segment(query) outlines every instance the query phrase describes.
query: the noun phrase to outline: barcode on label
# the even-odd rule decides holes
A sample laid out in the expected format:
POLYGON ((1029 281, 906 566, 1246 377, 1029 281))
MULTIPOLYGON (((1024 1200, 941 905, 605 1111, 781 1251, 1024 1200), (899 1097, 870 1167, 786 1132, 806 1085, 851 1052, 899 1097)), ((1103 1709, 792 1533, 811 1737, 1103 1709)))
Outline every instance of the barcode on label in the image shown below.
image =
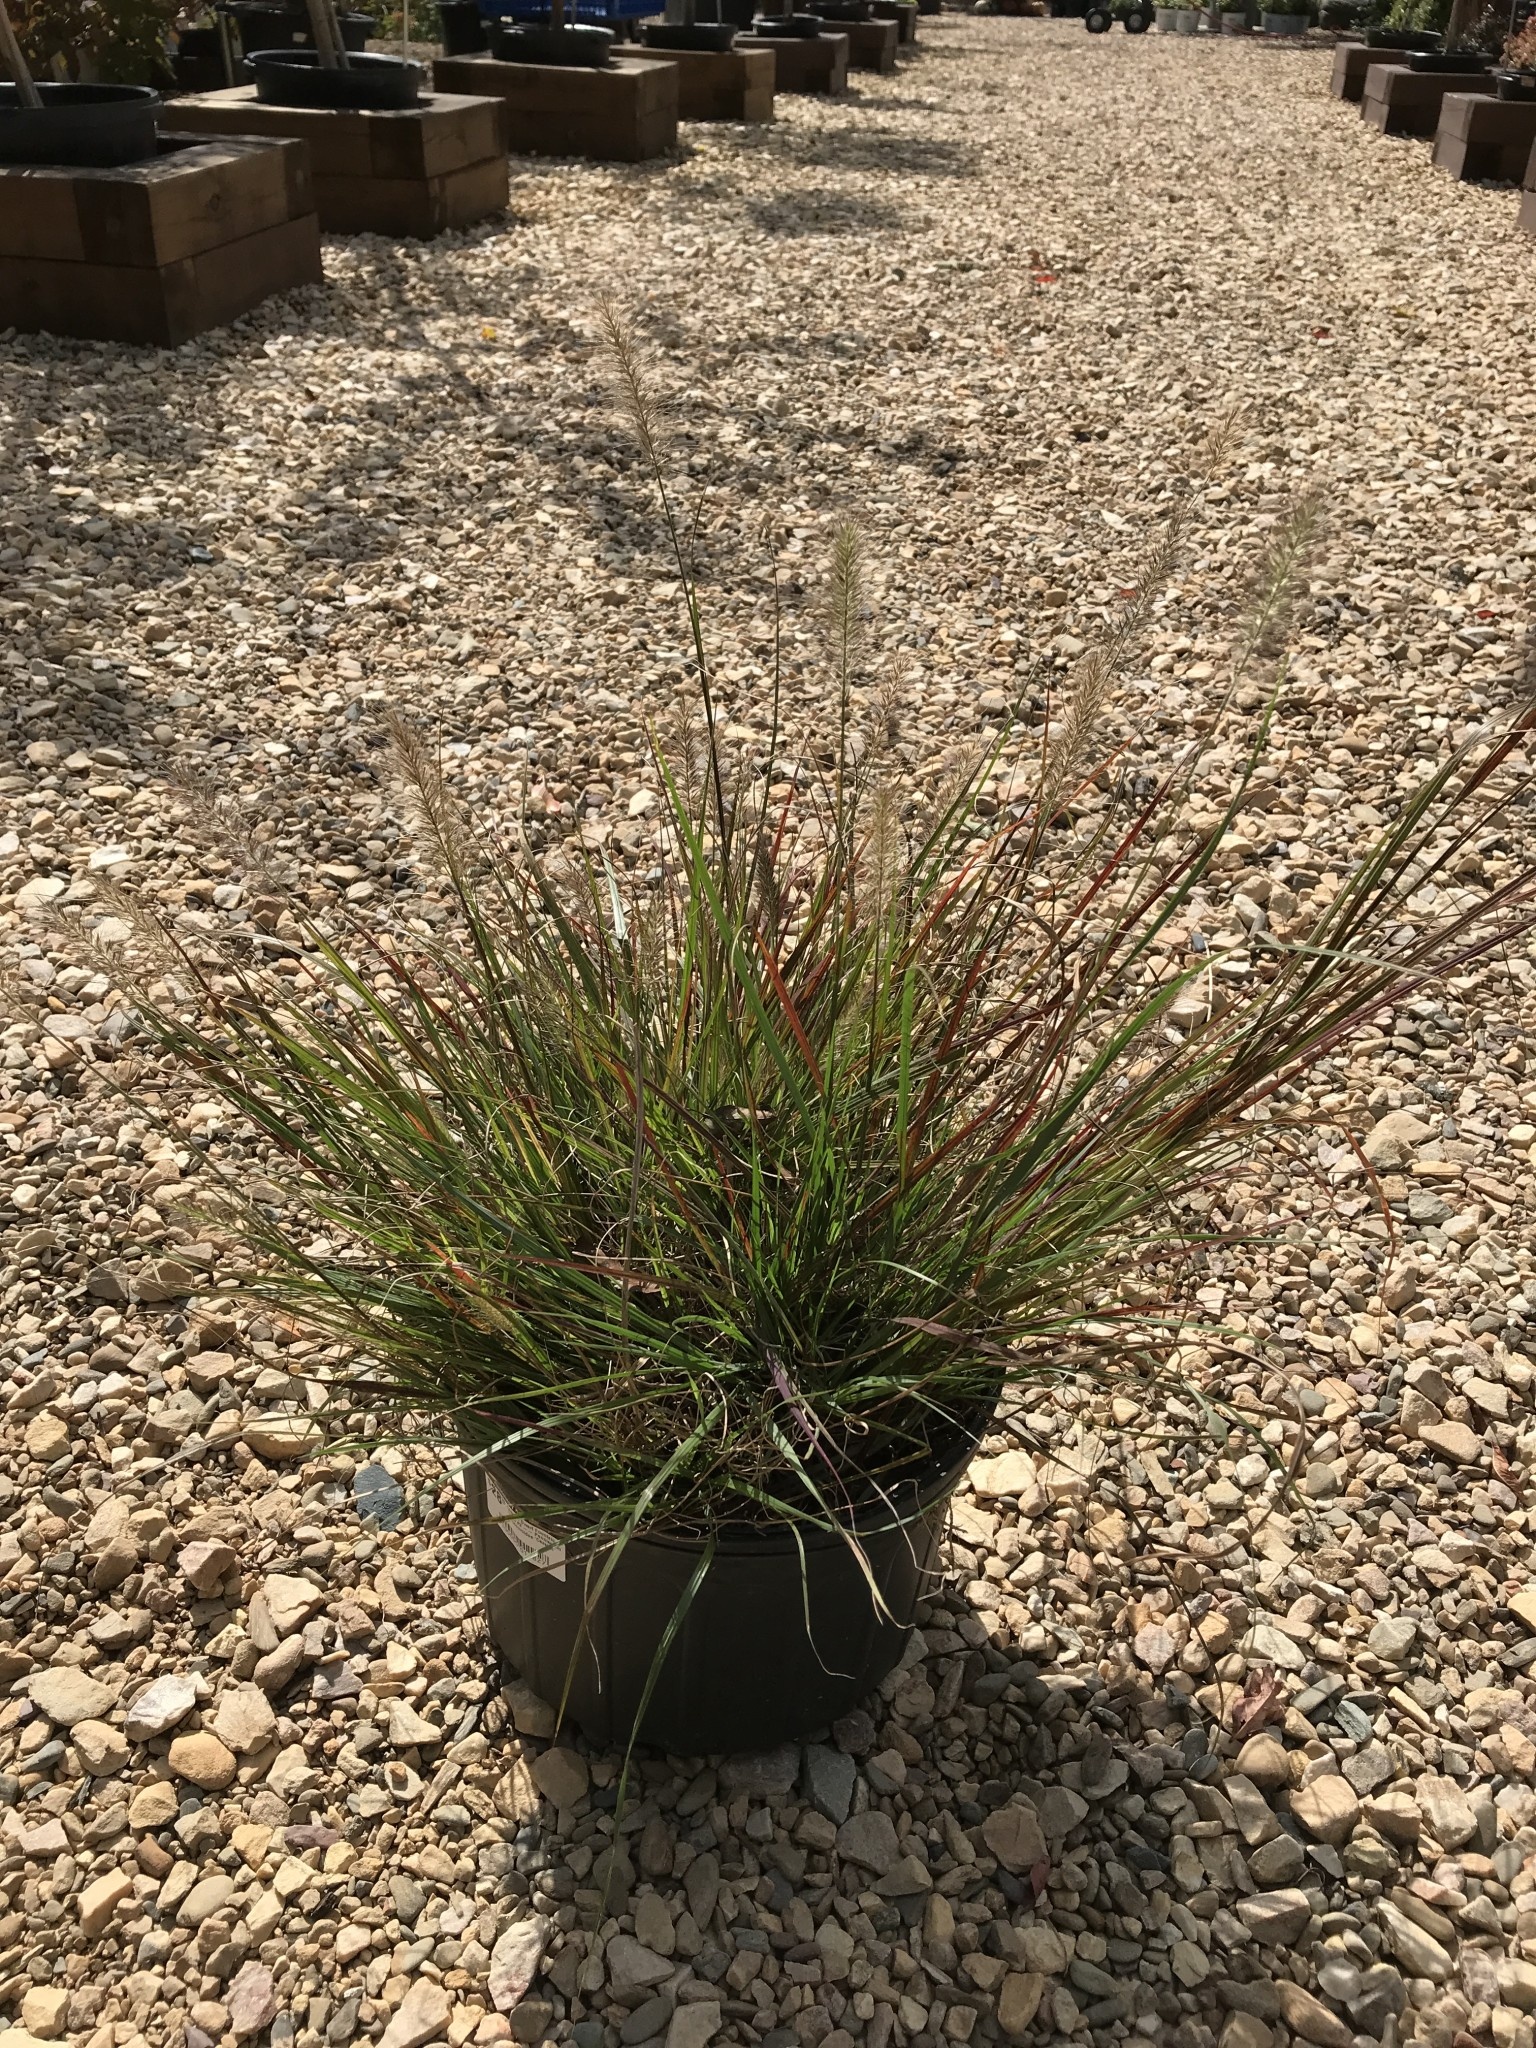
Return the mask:
POLYGON ((519 1516, 494 1477, 487 1475, 485 1486, 487 1516, 525 1560, 564 1583, 566 1576, 566 1549, 564 1544, 553 1539, 550 1532, 519 1516))

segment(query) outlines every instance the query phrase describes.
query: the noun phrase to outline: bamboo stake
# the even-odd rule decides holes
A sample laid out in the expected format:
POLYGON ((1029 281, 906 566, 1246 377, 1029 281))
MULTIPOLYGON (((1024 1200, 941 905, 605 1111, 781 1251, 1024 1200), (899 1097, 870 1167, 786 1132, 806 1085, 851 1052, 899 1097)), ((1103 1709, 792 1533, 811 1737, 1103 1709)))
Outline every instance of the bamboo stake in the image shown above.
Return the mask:
POLYGON ((307 9, 320 65, 324 70, 347 69, 345 53, 331 0, 307 0, 307 9))
POLYGON ((19 105, 25 110, 40 111, 43 103, 21 50, 4 0, 0 0, 0 64, 15 83, 19 105))

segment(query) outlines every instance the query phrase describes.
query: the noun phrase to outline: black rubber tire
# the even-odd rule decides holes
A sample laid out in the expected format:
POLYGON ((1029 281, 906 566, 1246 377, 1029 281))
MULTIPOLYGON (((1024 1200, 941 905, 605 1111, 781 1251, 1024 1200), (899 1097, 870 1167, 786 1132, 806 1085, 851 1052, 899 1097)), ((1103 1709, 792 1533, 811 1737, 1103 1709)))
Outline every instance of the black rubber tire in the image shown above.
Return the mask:
POLYGON ((1153 10, 1151 5, 1132 5, 1122 17, 1122 25, 1127 33, 1137 35, 1147 33, 1153 22, 1153 10))
POLYGON ((256 84, 258 103, 276 106, 356 110, 402 110, 418 105, 423 74, 420 66, 392 56, 370 53, 350 53, 348 68, 331 70, 322 67, 314 49, 285 49, 250 53, 247 60, 256 84))
POLYGON ((1091 5, 1083 16, 1085 26, 1090 34, 1103 34, 1109 32, 1113 23, 1113 15, 1108 7, 1103 5, 1091 5))
POLYGON ((14 83, 0 82, 0 163, 105 168, 146 160, 157 155, 156 111, 161 96, 150 87, 38 82, 41 109, 22 109, 14 83))
POLYGON ((641 24, 641 36, 644 46, 661 50, 724 52, 731 50, 738 31, 733 23, 702 22, 689 25, 658 23, 641 24))
POLYGON ((606 68, 615 37, 610 30, 591 25, 570 24, 557 28, 546 25, 516 23, 504 20, 491 26, 491 51, 500 61, 571 68, 606 68))

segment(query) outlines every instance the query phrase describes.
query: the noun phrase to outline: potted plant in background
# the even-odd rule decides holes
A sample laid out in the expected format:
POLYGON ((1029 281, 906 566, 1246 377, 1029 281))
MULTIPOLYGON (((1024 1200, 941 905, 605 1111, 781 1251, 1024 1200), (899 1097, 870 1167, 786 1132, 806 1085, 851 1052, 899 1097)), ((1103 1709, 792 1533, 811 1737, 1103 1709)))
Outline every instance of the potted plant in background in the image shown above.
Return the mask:
POLYGON ((567 20, 566 0, 548 0, 547 20, 531 21, 504 16, 492 19, 489 31, 492 55, 505 62, 597 69, 607 67, 615 38, 615 32, 598 24, 567 20))
POLYGON ((1249 31, 1249 24, 1246 6, 1230 7, 1222 7, 1219 13, 1219 32, 1227 36, 1246 35, 1249 31))
POLYGON ((1306 33, 1311 24, 1310 12, 1293 10, 1283 12, 1266 9, 1261 12, 1260 23, 1262 32, 1268 35, 1280 37, 1298 37, 1306 33))
POLYGON ((698 0, 668 0, 667 19, 661 23, 644 23, 640 32, 646 46, 663 50, 727 51, 733 47, 738 26, 723 15, 718 0, 708 0, 715 18, 701 21, 698 17, 698 0))
MULTIPOLYGON (((800 745, 783 732, 777 681, 763 747, 735 759, 725 745, 688 546, 633 350, 613 321, 608 336, 677 558, 694 650, 697 716, 656 749, 661 846, 623 872, 585 843, 502 842, 452 799, 432 752, 402 728, 399 755, 455 917, 449 930, 320 928, 298 908, 306 979, 297 983, 152 921, 140 1015, 152 1033, 289 1163, 282 1203, 242 1211, 258 1264, 250 1292, 353 1351, 354 1397, 439 1443, 458 1444, 491 1631, 524 1678, 599 1742, 647 1738, 683 1754, 757 1747, 827 1723, 898 1658, 952 1484, 1014 1390, 1089 1369, 1156 1383, 1184 1323, 1182 1254, 1201 1241, 1191 1201, 1253 1148, 1277 1091, 1443 967, 1485 957, 1529 928, 1530 876, 1436 914, 1422 894, 1502 801, 1512 741, 1491 741, 1419 783, 1373 850, 1293 932, 1247 931, 1219 956, 1186 954, 1182 927, 1245 793, 1240 769, 1223 820, 1192 833, 1185 822, 1197 755, 1138 797, 1136 726, 1119 723, 1115 692, 1172 570, 1188 506, 1149 561, 1123 618, 1084 660, 1045 745, 1008 739, 918 795, 892 754, 891 716, 861 667, 866 596, 856 536, 840 534, 830 572, 827 715, 800 745)), ((1234 657, 1234 679, 1263 659, 1316 524, 1305 507, 1283 522, 1234 657)), ((1241 750, 1251 771, 1265 745, 1265 720, 1241 750)))
POLYGON ((1368 47, 1409 52, 1438 50, 1449 15, 1451 0, 1392 0, 1380 24, 1366 29, 1365 39, 1368 47))
POLYGON ((1158 32, 1172 34, 1177 32, 1178 16, 1181 10, 1177 6, 1161 4, 1160 0, 1155 7, 1155 21, 1158 32))
POLYGON ((1498 97, 1505 100, 1536 98, 1536 20, 1530 20, 1515 34, 1507 39, 1503 48, 1504 64, 1494 72, 1498 97))
POLYGON ((261 103, 278 106, 346 110, 402 110, 419 104, 422 68, 409 60, 386 54, 348 51, 344 41, 333 0, 306 0, 313 37, 312 47, 290 43, 275 48, 248 50, 246 60, 261 103))

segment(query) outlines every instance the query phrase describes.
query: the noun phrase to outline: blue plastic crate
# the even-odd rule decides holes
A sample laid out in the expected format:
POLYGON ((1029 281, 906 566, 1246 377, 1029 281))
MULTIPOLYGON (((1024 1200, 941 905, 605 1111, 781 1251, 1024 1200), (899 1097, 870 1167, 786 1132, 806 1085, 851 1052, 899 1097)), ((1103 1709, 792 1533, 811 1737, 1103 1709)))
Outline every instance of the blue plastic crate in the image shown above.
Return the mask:
MULTIPOLYGON (((564 14, 567 22, 599 25, 654 16, 662 11, 661 0, 565 0, 564 14)), ((481 14, 488 19, 543 23, 549 20, 551 10, 548 0, 479 0, 481 14)))

